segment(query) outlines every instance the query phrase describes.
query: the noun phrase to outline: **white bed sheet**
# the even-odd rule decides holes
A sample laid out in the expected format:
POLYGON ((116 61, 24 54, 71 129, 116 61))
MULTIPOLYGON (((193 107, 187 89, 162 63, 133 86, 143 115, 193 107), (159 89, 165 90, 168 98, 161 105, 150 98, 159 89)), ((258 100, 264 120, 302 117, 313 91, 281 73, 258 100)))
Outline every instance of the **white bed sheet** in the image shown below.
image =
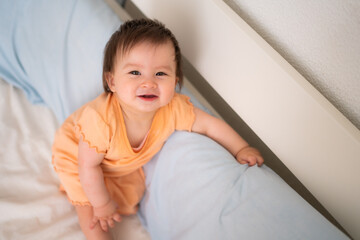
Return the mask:
MULTIPOLYGON (((80 229, 75 211, 64 195, 58 190, 59 182, 51 164, 51 146, 54 134, 59 124, 51 111, 46 106, 33 105, 28 101, 23 93, 1 79, 0 84, 0 129, 1 133, 0 142, 0 174, 1 178, 0 191, 0 239, 59 239, 63 240, 70 239, 85 239, 80 229)), ((144 240, 151 239, 141 224, 137 216, 123 218, 123 222, 117 226, 113 234, 128 239, 144 240)))

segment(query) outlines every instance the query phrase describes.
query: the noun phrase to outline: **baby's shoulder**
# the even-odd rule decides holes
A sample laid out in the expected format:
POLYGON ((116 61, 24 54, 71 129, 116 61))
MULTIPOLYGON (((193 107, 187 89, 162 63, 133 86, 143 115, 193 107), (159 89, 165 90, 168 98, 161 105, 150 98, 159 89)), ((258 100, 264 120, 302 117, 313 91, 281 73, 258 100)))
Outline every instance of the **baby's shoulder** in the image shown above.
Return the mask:
POLYGON ((74 115, 75 121, 84 118, 88 118, 89 119, 93 118, 104 121, 104 122, 108 122, 109 117, 111 117, 108 115, 113 115, 112 96, 110 95, 111 94, 103 93, 93 100, 84 105, 77 111, 76 111, 74 115))
POLYGON ((101 94, 91 101, 84 105, 85 107, 89 107, 95 109, 95 110, 97 109, 101 110, 102 109, 108 105, 112 98, 111 94, 105 93, 103 93, 101 94))

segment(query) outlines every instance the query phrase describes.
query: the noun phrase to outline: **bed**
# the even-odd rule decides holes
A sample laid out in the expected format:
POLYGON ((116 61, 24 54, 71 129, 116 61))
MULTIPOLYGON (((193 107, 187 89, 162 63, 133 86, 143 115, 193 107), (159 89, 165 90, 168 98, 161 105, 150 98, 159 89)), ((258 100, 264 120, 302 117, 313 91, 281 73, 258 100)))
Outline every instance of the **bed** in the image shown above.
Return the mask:
MULTIPOLYGON (((102 50, 109 36, 129 15, 113 1, 86 0, 58 1, 7 1, 0 2, 0 75, 1 107, 0 124, 1 133, 0 172, 2 178, 0 186, 0 239, 84 239, 77 221, 76 213, 63 194, 58 190, 59 181, 51 166, 51 146, 54 133, 66 116, 101 92, 101 68, 102 50)), ((127 217, 113 231, 114 239, 175 239, 349 239, 346 235, 332 224, 309 204, 269 167, 251 167, 237 164, 231 155, 215 142, 203 136, 192 133, 176 132, 170 138, 159 153, 144 167, 147 187, 138 215, 127 217)), ((190 96, 195 105, 213 114, 218 115, 187 80, 183 92, 190 96)))

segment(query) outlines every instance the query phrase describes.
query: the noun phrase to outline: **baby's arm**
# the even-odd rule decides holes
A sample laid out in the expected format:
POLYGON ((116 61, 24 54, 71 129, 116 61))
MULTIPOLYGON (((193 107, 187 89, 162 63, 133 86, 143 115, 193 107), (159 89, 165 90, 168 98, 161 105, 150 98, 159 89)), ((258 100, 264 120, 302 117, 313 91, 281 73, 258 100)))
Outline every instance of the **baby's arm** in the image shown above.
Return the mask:
POLYGON ((104 158, 104 154, 98 154, 94 148, 90 148, 88 144, 80 139, 79 142, 78 160, 79 162, 79 171, 80 181, 82 185, 84 191, 89 200, 93 207, 94 214, 92 222, 90 228, 94 228, 98 221, 99 222, 103 230, 107 232, 108 226, 113 227, 114 225, 114 221, 120 221, 121 219, 120 215, 116 212, 117 206, 115 202, 111 199, 110 195, 105 186, 103 173, 100 164, 104 158))
POLYGON ((220 144, 224 147, 236 158, 239 163, 244 164, 249 164, 250 167, 256 164, 260 167, 264 161, 261 155, 257 149, 250 147, 246 141, 234 130, 224 121, 214 117, 197 108, 194 108, 195 116, 195 121, 191 131, 205 135, 211 138, 220 144))

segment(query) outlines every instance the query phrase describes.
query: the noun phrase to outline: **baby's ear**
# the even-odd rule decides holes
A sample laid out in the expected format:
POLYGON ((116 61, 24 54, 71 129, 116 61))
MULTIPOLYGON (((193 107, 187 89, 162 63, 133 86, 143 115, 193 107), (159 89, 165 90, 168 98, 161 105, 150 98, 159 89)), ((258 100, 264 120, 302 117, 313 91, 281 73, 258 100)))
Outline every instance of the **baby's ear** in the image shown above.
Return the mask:
POLYGON ((106 72, 105 74, 105 78, 107 82, 107 84, 110 90, 113 92, 115 91, 115 87, 114 78, 113 74, 110 72, 106 72))

